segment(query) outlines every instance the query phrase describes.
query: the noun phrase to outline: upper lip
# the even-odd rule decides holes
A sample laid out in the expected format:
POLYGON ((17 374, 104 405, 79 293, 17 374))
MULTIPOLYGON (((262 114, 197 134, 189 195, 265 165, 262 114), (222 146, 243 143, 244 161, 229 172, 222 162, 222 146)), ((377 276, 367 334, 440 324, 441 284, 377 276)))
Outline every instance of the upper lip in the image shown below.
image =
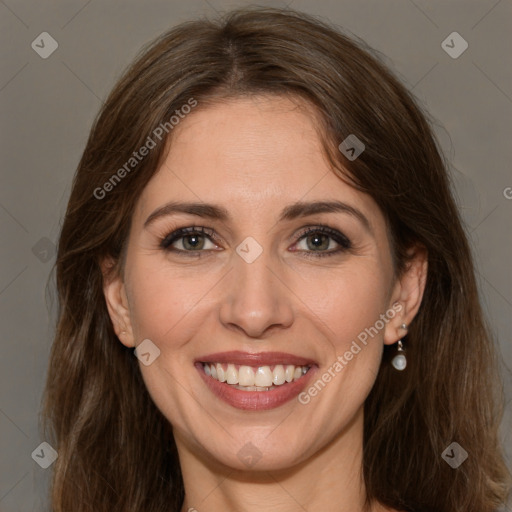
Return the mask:
POLYGON ((269 352, 251 353, 239 351, 228 351, 205 355, 197 358, 195 362, 214 363, 231 363, 239 365, 254 366, 268 366, 280 364, 286 364, 298 366, 311 366, 317 363, 310 359, 287 353, 279 352, 269 352))

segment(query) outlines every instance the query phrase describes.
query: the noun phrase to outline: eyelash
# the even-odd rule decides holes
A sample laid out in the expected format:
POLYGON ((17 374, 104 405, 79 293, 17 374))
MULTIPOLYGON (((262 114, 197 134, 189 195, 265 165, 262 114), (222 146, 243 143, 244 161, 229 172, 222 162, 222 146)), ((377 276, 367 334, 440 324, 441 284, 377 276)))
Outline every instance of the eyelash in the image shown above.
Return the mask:
MULTIPOLYGON (((342 253, 352 248, 352 243, 345 235, 336 230, 324 225, 308 226, 303 230, 295 243, 297 243, 312 233, 319 233, 328 236, 334 240, 340 247, 334 250, 327 251, 298 251, 305 252, 310 256, 314 258, 332 256, 342 253)), ((197 256, 201 257, 204 250, 194 251, 187 251, 170 247, 176 241, 184 237, 196 234, 203 234, 214 241, 219 239, 212 229, 200 226, 189 226, 191 227, 182 228, 175 230, 162 239, 160 243, 160 248, 168 252, 172 252, 186 256, 197 256)))

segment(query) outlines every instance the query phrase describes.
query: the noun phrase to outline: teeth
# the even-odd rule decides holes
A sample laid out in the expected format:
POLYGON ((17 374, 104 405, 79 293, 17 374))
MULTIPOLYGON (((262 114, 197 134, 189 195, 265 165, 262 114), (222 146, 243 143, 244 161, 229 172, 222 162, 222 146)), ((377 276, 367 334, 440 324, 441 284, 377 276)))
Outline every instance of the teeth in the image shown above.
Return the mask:
POLYGON ((269 366, 254 367, 243 365, 238 366, 231 363, 224 365, 220 363, 203 363, 204 370, 207 375, 221 382, 225 382, 235 388, 250 391, 267 391, 273 387, 282 385, 291 382, 300 378, 308 372, 310 366, 279 365, 275 365, 273 369, 269 366))
POLYGON ((221 382, 225 382, 226 380, 225 376, 225 372, 220 363, 217 363, 216 367, 217 373, 217 380, 219 380, 221 382))
POLYGON ((228 364, 227 370, 225 374, 227 384, 238 384, 239 377, 234 365, 232 364, 228 364))
MULTIPOLYGON (((276 385, 280 385, 284 384, 285 380, 285 371, 283 365, 276 365, 273 372, 273 384, 276 385)), ((297 367, 300 368, 302 367, 297 367)))
POLYGON ((247 366, 240 366, 238 373, 239 386, 254 386, 255 382, 255 377, 254 372, 251 367, 247 366))
POLYGON ((267 387, 272 385, 273 373, 268 366, 258 368, 255 374, 255 380, 254 385, 260 387, 267 387))

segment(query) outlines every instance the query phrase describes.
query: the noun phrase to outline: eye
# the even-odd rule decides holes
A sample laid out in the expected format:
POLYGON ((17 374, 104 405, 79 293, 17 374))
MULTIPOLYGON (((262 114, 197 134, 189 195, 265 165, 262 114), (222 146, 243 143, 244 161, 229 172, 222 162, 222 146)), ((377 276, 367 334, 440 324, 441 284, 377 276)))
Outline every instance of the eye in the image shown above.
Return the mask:
POLYGON ((212 229, 203 227, 191 226, 192 227, 181 228, 167 235, 160 243, 161 248, 169 252, 186 253, 202 252, 203 249, 215 249, 216 245, 210 239, 215 239, 215 235, 212 229), (209 242, 212 246, 207 246, 209 242))
POLYGON ((338 231, 327 226, 315 226, 306 228, 299 237, 297 244, 304 243, 305 247, 304 249, 308 256, 319 257, 330 256, 344 252, 352 247, 350 240, 345 235, 338 231))
MULTIPOLYGON (((299 236, 299 238, 295 245, 304 244, 297 252, 304 252, 308 256, 317 257, 332 256, 343 252, 353 247, 350 241, 343 233, 328 226, 320 226, 307 227, 299 236)), ((206 250, 214 250, 219 247, 212 241, 217 239, 214 231, 209 228, 197 226, 192 226, 178 229, 167 235, 160 243, 161 248, 167 251, 182 255, 199 256, 206 250)))

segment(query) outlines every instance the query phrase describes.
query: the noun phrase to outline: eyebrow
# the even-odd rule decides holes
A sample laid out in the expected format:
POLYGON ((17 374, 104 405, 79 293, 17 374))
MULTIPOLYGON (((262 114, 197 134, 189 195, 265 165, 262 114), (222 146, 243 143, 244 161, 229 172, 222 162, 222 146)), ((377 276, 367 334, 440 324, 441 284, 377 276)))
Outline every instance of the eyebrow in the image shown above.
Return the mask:
MULTIPOLYGON (((359 209, 340 201, 335 200, 333 201, 296 202, 286 206, 281 213, 278 222, 294 220, 295 219, 321 213, 345 213, 350 215, 359 220, 370 233, 373 233, 370 223, 365 215, 359 209)), ((229 222, 231 217, 227 209, 222 206, 210 203, 196 202, 179 202, 171 201, 153 211, 146 220, 144 224, 144 228, 159 218, 177 213, 183 213, 216 220, 224 222, 229 222)))

